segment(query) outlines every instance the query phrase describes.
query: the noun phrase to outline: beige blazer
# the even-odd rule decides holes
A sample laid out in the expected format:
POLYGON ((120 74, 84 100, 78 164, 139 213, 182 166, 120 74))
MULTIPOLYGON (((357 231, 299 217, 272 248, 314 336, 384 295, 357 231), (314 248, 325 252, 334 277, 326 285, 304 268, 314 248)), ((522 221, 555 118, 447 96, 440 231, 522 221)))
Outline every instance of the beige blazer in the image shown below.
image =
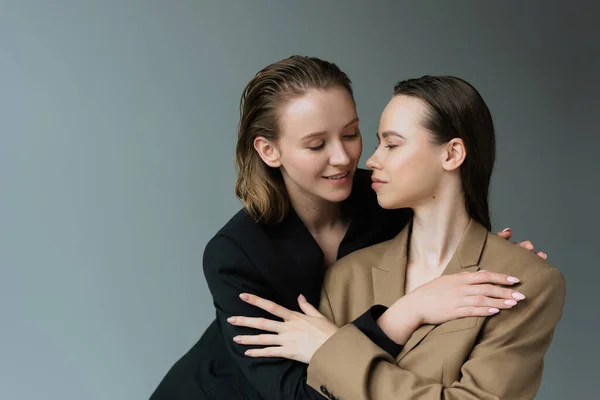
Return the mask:
POLYGON ((482 400, 491 399, 533 399, 541 382, 544 356, 551 342, 555 328, 561 316, 565 298, 565 283, 561 272, 533 253, 488 232, 481 224, 471 220, 461 242, 443 274, 448 274, 485 269, 519 277, 521 282, 514 287, 527 296, 518 305, 491 317, 471 317, 454 320, 440 325, 424 325, 416 330, 395 359, 372 342, 350 322, 375 304, 390 305, 404 294, 407 251, 410 224, 394 239, 355 252, 340 260, 327 271, 323 288, 320 311, 342 328, 319 348, 311 360, 308 370, 308 384, 331 399, 347 400, 422 399, 482 400))

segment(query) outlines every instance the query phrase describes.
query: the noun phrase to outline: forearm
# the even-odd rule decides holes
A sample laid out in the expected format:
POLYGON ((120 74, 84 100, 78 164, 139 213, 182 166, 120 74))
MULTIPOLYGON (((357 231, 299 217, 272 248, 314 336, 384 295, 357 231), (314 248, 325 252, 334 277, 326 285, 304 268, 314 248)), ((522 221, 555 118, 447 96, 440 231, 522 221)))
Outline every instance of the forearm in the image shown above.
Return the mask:
POLYGON ((400 345, 404 345, 414 332, 421 324, 417 315, 409 299, 406 295, 398 300, 391 306, 377 319, 377 323, 381 329, 391 340, 400 345))

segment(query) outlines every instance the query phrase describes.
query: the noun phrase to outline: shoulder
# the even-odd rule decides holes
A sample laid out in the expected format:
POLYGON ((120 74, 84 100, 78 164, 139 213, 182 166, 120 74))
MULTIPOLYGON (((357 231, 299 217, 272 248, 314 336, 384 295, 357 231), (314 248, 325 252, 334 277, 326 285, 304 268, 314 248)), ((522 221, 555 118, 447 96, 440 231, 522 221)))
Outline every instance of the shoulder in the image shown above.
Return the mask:
POLYGON ((254 222, 244 209, 241 209, 209 240, 204 249, 203 259, 205 268, 215 268, 227 263, 242 265, 239 261, 246 258, 245 249, 248 245, 247 240, 256 236, 255 233, 261 230, 260 224, 254 222))
POLYGON ((564 292, 565 284, 565 280, 563 275, 558 268, 540 257, 533 252, 523 248, 492 233, 488 233, 485 246, 480 263, 481 267, 492 271, 506 273, 517 277, 521 280, 520 285, 541 290, 544 288, 564 292))

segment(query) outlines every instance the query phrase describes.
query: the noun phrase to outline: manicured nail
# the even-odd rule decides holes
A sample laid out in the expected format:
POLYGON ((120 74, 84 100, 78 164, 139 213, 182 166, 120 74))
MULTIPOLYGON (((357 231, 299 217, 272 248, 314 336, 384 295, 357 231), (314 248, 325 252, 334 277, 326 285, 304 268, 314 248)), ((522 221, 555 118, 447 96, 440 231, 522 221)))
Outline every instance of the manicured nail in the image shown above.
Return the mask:
POLYGON ((241 342, 241 338, 239 336, 235 336, 233 339, 236 343, 240 343, 241 342))
POLYGON ((502 232, 506 232, 511 230, 511 228, 505 228, 505 230, 504 228, 502 232))
POLYGON ((517 304, 517 301, 513 300, 505 300, 504 302, 506 305, 513 306, 517 304))
POLYGON ((499 309, 497 308, 490 308, 488 311, 493 314, 498 313, 499 311, 499 309))
POLYGON ((252 351, 250 350, 248 350, 243 354, 247 355, 251 355, 252 353, 252 351))
POLYGON ((301 294, 299 296, 299 300, 303 302, 306 302, 307 301, 305 297, 301 294))
POLYGON ((541 252, 542 257, 543 259, 547 259, 547 254, 543 252, 541 252))
POLYGON ((242 300, 247 301, 249 300, 249 295, 245 293, 241 293, 243 294, 239 294, 241 295, 239 296, 242 300))
POLYGON ((511 276, 510 276, 506 279, 510 282, 514 283, 518 283, 520 280, 518 278, 511 276))
POLYGON ((512 297, 518 300, 522 300, 526 298, 525 297, 522 293, 516 292, 512 294, 512 297))
POLYGON ((236 321, 236 317, 230 317, 226 320, 230 323, 235 323, 236 321))

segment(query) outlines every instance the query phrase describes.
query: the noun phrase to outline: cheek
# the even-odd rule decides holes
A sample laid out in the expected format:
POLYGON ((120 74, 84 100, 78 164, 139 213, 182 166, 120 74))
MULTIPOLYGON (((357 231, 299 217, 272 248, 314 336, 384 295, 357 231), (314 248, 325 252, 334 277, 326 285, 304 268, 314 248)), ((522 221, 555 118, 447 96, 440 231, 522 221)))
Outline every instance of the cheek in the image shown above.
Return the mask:
POLYGON ((350 143, 348 153, 349 153, 351 158, 357 161, 361 157, 362 151, 362 138, 358 138, 360 139, 354 141, 350 143))
POLYGON ((282 165, 290 176, 297 180, 301 181, 311 179, 323 169, 324 162, 322 152, 313 152, 307 151, 305 152, 299 152, 286 158, 282 158, 282 165))
POLYGON ((400 154, 391 156, 386 164, 386 172, 393 183, 393 187, 401 193, 407 193, 415 191, 424 186, 431 180, 432 170, 434 165, 428 154, 414 151, 414 152, 400 154))

